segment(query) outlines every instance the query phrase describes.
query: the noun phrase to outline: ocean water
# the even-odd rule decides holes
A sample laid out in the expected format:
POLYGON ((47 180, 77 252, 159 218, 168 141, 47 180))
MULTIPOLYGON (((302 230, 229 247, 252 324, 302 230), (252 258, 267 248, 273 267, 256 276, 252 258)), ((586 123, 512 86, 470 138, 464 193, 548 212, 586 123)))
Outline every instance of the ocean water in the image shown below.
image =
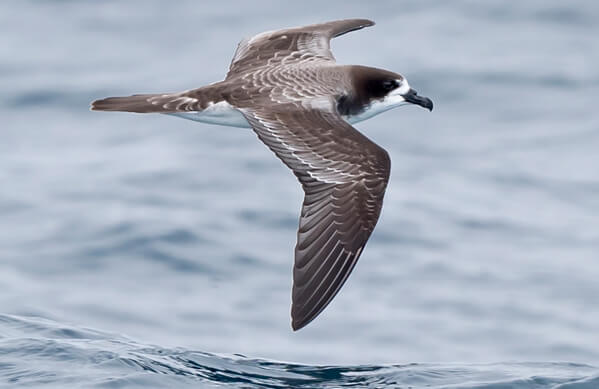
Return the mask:
POLYGON ((599 109, 599 2, 579 1, 292 2, 137 1, 18 1, 0 2, 0 387, 74 387, 397 388, 599 388, 599 109), (222 80, 239 39, 262 31, 348 17, 372 18, 378 25, 334 39, 332 46, 338 62, 383 67, 403 74, 414 88, 435 102, 434 112, 402 106, 356 126, 390 153, 393 168, 381 219, 352 276, 328 308, 306 328, 292 333, 289 316, 292 260, 302 193, 293 175, 248 130, 207 125, 165 116, 90 112, 89 101, 108 96, 183 90, 222 80))

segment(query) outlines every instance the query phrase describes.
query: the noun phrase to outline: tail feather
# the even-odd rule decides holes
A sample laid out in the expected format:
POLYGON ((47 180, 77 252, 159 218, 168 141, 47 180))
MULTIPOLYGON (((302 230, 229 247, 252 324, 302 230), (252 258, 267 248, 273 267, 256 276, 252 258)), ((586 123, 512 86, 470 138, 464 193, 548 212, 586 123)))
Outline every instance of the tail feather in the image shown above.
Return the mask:
POLYGON ((91 110, 98 111, 117 111, 143 113, 169 113, 180 112, 201 111, 209 105, 223 100, 223 97, 217 84, 212 86, 196 89, 178 93, 156 94, 139 94, 123 97, 110 97, 92 102, 91 106, 91 110))
POLYGON ((94 101, 91 104, 91 110, 98 111, 113 111, 136 112, 140 113, 157 112, 162 112, 162 106, 150 103, 150 99, 159 95, 147 94, 140 94, 142 95, 137 95, 122 97, 110 97, 94 101))

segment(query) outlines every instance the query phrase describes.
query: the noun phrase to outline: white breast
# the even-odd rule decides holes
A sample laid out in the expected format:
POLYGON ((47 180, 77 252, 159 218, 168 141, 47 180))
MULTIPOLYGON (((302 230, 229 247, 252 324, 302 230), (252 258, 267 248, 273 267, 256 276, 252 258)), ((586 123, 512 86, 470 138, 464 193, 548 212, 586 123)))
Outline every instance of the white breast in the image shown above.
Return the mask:
POLYGON ((167 114, 190 120, 218 125, 247 128, 251 127, 243 115, 234 107, 224 100, 215 104, 211 103, 203 111, 198 111, 169 113, 167 114))

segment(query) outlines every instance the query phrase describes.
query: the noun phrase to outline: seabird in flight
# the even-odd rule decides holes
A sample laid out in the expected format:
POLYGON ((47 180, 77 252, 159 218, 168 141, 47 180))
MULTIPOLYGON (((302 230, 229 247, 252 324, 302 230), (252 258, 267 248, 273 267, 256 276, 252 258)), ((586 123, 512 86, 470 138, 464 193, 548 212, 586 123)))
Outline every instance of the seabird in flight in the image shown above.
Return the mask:
POLYGON ((375 24, 367 19, 349 19, 262 33, 240 42, 224 80, 207 86, 178 93, 146 94, 101 99, 92 103, 92 110, 168 114, 197 121, 228 126, 252 128, 259 138, 296 175, 305 193, 299 224, 294 264, 291 317, 293 330, 298 330, 313 320, 330 302, 338 292, 353 269, 378 220, 390 172, 390 160, 387 152, 354 128, 353 124, 395 107, 410 103, 432 110, 433 101, 417 94, 402 75, 385 70, 369 67, 337 64, 330 50, 330 39, 375 24))

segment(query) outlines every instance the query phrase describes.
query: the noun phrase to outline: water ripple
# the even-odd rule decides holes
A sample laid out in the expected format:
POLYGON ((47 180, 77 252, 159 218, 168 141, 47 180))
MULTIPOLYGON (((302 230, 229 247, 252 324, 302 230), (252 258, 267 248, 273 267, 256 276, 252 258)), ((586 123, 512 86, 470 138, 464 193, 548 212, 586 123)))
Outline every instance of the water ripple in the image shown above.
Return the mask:
POLYGON ((599 369, 589 365, 570 363, 543 363, 457 364, 429 364, 337 365, 308 365, 249 358, 241 355, 225 356, 204 352, 144 345, 121 336, 59 323, 44 318, 0 315, 0 380, 10 385, 36 385, 42 387, 109 387, 113 388, 155 386, 191 387, 200 384, 204 387, 265 388, 380 388, 384 387, 437 388, 594 388, 599 384, 599 369))

